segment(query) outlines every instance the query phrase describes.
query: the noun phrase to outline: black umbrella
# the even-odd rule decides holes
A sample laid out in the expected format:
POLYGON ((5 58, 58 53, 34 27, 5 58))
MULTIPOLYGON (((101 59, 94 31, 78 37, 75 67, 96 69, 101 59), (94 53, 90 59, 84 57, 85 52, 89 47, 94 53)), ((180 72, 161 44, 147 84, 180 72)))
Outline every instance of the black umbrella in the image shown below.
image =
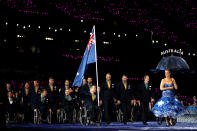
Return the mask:
POLYGON ((173 56, 173 55, 171 56, 163 57, 160 61, 156 68, 158 70, 164 70, 169 69, 174 71, 183 70, 189 70, 189 66, 186 61, 182 58, 177 56, 173 56))

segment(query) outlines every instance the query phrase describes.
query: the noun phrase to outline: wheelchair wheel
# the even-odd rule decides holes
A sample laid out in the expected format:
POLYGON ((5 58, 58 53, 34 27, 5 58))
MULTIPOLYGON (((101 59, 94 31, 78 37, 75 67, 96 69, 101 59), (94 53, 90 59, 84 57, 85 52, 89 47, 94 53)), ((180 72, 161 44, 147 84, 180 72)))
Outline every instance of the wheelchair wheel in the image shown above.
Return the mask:
POLYGON ((62 122, 65 123, 66 123, 67 119, 67 115, 65 110, 62 110, 62 122))
POLYGON ((57 112, 57 123, 61 123, 61 110, 58 114, 57 112))
POLYGON ((41 115, 40 117, 40 112, 38 111, 34 111, 34 124, 40 124, 41 118, 40 119, 41 115))
POLYGON ((122 123, 123 121, 123 114, 121 110, 122 109, 118 109, 116 112, 117 116, 117 122, 118 122, 122 123))
POLYGON ((9 113, 6 113, 6 124, 10 123, 9 122, 9 113))
POLYGON ((51 119, 52 113, 50 111, 49 114, 47 116, 47 120, 48 124, 51 124, 51 119))
POLYGON ((116 111, 116 116, 117 122, 120 122, 120 119, 119 110, 116 111))
POLYGON ((73 111, 73 123, 76 123, 77 121, 77 112, 75 108, 73 111))
POLYGON ((123 122, 123 113, 120 109, 120 113, 121 123, 123 122))
POLYGON ((16 117, 16 123, 21 124, 25 123, 24 122, 24 114, 21 114, 21 117, 17 116, 16 117))
POLYGON ((9 113, 6 113, 6 124, 9 124, 10 122, 10 117, 9 113))
POLYGON ((132 107, 131 112, 131 116, 130 121, 133 122, 134 122, 134 112, 132 107))
POLYGON ((177 119, 173 119, 173 125, 176 125, 177 121, 177 119))
POLYGON ((79 111, 80 115, 80 119, 79 119, 81 124, 84 125, 88 124, 87 123, 87 110, 84 108, 83 108, 79 111))
POLYGON ((98 114, 98 123, 101 123, 102 121, 102 111, 103 110, 99 109, 98 114))
POLYGON ((80 123, 80 113, 81 115, 80 111, 80 109, 77 113, 77 123, 80 123))

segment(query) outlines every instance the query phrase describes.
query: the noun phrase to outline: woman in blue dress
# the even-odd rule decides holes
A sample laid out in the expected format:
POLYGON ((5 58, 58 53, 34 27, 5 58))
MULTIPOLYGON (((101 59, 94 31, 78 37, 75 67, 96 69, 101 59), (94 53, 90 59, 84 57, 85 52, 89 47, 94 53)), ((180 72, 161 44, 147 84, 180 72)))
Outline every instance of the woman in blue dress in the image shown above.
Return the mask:
POLYGON ((167 126, 171 126, 174 125, 173 120, 173 119, 178 117, 179 116, 184 114, 184 107, 182 106, 180 101, 175 98, 173 90, 177 90, 178 88, 178 87, 174 78, 171 78, 171 71, 169 70, 165 70, 165 77, 166 78, 162 79, 160 86, 160 90, 162 91, 162 96, 156 103, 152 109, 153 114, 157 117, 161 117, 159 118, 165 117, 166 123, 167 126))

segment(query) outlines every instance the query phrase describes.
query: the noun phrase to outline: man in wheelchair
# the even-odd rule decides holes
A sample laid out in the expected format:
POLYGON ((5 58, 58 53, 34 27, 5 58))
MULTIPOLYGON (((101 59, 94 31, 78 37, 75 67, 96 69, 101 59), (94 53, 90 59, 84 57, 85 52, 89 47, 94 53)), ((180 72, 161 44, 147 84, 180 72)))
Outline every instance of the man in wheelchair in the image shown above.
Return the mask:
MULTIPOLYGON (((92 85, 90 88, 90 91, 86 93, 85 101, 84 106, 86 107, 87 111, 87 116, 89 120, 90 125, 91 124, 95 124, 99 122, 97 121, 101 121, 98 119, 103 119, 98 116, 102 114, 99 112, 98 99, 96 89, 96 85, 92 85)), ((100 106, 102 105, 102 101, 100 99, 100 106)))
POLYGON ((7 113, 6 120, 7 118, 7 123, 15 123, 16 121, 17 116, 18 112, 18 108, 16 99, 14 99, 13 94, 11 91, 8 91, 7 96, 6 109, 7 113))
POLYGON ((47 97, 47 91, 46 89, 42 89, 41 92, 41 94, 36 97, 36 101, 35 99, 34 102, 32 106, 33 106, 34 114, 34 122, 35 124, 44 123, 51 123, 51 117, 52 111, 49 103, 49 99, 47 97))
POLYGON ((6 109, 7 113, 6 114, 6 123, 22 123, 23 121, 23 115, 21 109, 21 105, 19 96, 18 95, 17 97, 18 93, 17 91, 13 92, 9 91, 7 93, 6 109))
POLYGON ((73 123, 73 118, 72 120, 73 116, 73 109, 74 111, 73 99, 71 95, 71 93, 69 89, 66 89, 64 95, 62 95, 61 102, 61 104, 58 110, 57 111, 58 114, 63 114, 60 116, 63 122, 64 124, 64 122, 69 123, 73 123))
POLYGON ((82 102, 82 99, 79 93, 79 87, 75 87, 72 95, 73 99, 73 108, 74 106, 73 115, 73 122, 76 123, 80 121, 79 118, 80 108, 82 105, 81 100, 82 102))

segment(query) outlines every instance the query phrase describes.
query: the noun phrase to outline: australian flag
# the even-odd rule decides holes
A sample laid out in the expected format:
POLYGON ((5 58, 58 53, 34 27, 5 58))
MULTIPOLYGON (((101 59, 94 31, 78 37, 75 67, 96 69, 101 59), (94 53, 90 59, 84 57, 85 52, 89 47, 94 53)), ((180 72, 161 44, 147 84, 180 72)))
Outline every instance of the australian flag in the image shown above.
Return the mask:
POLYGON ((95 29, 95 25, 92 30, 92 32, 87 46, 83 57, 77 73, 74 81, 72 87, 77 87, 82 86, 82 83, 84 76, 85 71, 88 65, 88 64, 96 62, 97 58, 96 57, 96 44, 95 29))

